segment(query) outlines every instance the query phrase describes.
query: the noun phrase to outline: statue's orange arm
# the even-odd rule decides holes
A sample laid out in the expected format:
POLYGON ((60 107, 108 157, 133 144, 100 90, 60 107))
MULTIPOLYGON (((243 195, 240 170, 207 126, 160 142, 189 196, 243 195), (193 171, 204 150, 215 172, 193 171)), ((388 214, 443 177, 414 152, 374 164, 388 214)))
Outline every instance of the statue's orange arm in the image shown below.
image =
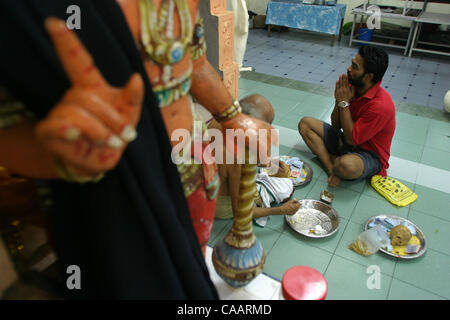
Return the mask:
MULTIPOLYGON (((233 99, 227 89, 222 80, 216 71, 206 59, 205 54, 198 59, 194 61, 194 69, 191 88, 190 92, 197 100, 201 104, 206 108, 214 115, 220 114, 232 105, 233 99)), ((272 135, 272 131, 273 127, 267 123, 240 113, 230 120, 220 122, 224 130, 229 129, 254 129, 259 138, 259 129, 267 130, 267 139, 260 139, 258 143, 260 151, 259 155, 265 155, 270 156, 270 146, 273 144, 278 145, 278 137, 276 134, 272 135)), ((262 163, 268 163, 268 157, 262 158, 257 159, 262 163)), ((235 148, 234 152, 238 151, 235 148)))
POLYGON ((200 104, 204 106, 213 114, 219 114, 232 105, 233 99, 217 72, 206 59, 206 54, 201 56, 201 57, 194 61, 194 70, 192 78, 191 94, 195 97, 200 104))

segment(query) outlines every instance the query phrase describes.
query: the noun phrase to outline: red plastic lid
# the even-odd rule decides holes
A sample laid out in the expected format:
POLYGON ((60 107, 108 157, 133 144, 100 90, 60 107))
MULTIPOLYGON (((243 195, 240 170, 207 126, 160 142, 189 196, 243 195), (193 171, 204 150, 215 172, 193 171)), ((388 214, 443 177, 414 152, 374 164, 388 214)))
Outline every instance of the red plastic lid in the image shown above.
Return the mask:
POLYGON ((326 280, 320 272, 312 268, 305 266, 297 266, 291 268, 284 273, 282 280, 282 285, 283 295, 286 300, 323 300, 326 298, 328 287, 326 280))

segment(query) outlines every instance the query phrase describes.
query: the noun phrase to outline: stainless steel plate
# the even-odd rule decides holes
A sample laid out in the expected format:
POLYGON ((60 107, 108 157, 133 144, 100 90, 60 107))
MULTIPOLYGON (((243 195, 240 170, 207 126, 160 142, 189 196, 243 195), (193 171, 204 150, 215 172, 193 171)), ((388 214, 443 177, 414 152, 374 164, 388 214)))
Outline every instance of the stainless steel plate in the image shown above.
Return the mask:
MULTIPOLYGON (((303 160, 301 160, 303 163, 303 169, 304 169, 306 173, 306 177, 305 180, 301 181, 301 179, 292 177, 290 179, 293 181, 294 187, 301 186, 303 186, 307 184, 312 180, 313 174, 313 170, 311 166, 303 160)), ((289 156, 280 156, 279 159, 283 161, 285 161, 293 157, 289 156)), ((263 171, 267 172, 265 168, 262 168, 263 171)))
POLYGON ((296 232, 310 238, 323 238, 328 237, 337 232, 339 228, 340 220, 338 213, 330 206, 320 201, 309 199, 299 200, 300 204, 300 209, 293 216, 286 215, 285 219, 288 225, 296 232), (320 228, 315 227, 320 224, 320 228), (314 233, 310 231, 314 229, 314 233))
POLYGON ((313 171, 311 166, 307 163, 302 160, 303 162, 303 166, 306 172, 306 178, 304 181, 300 182, 298 182, 294 181, 294 187, 301 186, 303 186, 307 184, 311 181, 313 175, 313 171))
POLYGON ((388 255, 401 259, 413 259, 417 258, 421 256, 426 252, 427 248, 427 242, 424 234, 415 224, 408 220, 402 217, 397 216, 385 215, 379 215, 377 216, 372 217, 366 222, 365 226, 365 230, 369 230, 369 224, 373 222, 376 218, 383 219, 388 218, 400 221, 401 222, 406 222, 413 226, 416 230, 416 234, 417 238, 419 238, 421 244, 420 248, 418 252, 414 254, 409 254, 405 256, 399 255, 396 254, 391 252, 384 249, 380 249, 380 251, 388 255))

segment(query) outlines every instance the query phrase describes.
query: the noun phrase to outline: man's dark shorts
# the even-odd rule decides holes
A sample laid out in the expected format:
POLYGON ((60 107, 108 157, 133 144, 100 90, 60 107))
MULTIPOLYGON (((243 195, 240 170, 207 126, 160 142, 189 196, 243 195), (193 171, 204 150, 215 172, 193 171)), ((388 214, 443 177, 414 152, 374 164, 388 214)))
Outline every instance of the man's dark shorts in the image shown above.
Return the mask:
POLYGON ((362 149, 362 148, 355 146, 348 145, 345 141, 343 132, 337 129, 329 124, 324 122, 324 139, 325 145, 329 153, 334 155, 341 156, 347 154, 356 154, 363 160, 364 166, 363 174, 358 178, 351 181, 357 181, 365 179, 370 177, 379 173, 381 169, 381 164, 378 155, 371 151, 362 149))

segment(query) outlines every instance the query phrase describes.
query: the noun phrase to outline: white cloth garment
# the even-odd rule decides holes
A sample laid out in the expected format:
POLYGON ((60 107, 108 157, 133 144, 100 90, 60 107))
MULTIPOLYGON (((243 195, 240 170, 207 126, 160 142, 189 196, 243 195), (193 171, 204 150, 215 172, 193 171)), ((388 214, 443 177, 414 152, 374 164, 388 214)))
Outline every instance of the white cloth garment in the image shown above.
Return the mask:
MULTIPOLYGON (((294 186, 292 180, 288 178, 284 178, 272 177, 268 176, 266 172, 263 172, 256 175, 256 187, 262 201, 262 207, 265 208, 271 207, 272 203, 278 204, 288 199, 294 190, 294 186)), ((263 227, 265 226, 267 222, 269 217, 267 216, 255 219, 255 223, 263 227)))
POLYGON ((194 101, 193 104, 194 109, 193 112, 198 116, 208 125, 209 123, 213 118, 212 114, 203 106, 197 102, 194 101))
POLYGON ((249 27, 249 17, 248 12, 247 5, 245 0, 227 0, 228 8, 234 12, 235 19, 234 34, 235 61, 240 69, 242 67, 247 44, 248 33, 249 27))

